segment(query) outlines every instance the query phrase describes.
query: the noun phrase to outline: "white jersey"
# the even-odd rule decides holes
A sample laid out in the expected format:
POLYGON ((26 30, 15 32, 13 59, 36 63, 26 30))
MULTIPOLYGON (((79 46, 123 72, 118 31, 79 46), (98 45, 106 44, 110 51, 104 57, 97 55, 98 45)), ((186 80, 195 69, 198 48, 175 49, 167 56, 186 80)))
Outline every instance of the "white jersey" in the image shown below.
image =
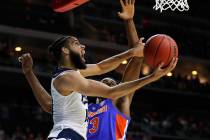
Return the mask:
POLYGON ((52 79, 51 84, 52 107, 53 113, 53 118, 54 124, 53 128, 50 133, 48 137, 48 138, 57 137, 58 135, 62 130, 66 128, 70 128, 79 134, 86 139, 87 125, 88 125, 87 114, 88 105, 87 98, 86 96, 82 96, 81 94, 77 92, 73 92, 67 96, 64 96, 62 95, 54 88, 53 83, 56 78, 70 72, 69 70, 62 72, 52 79))

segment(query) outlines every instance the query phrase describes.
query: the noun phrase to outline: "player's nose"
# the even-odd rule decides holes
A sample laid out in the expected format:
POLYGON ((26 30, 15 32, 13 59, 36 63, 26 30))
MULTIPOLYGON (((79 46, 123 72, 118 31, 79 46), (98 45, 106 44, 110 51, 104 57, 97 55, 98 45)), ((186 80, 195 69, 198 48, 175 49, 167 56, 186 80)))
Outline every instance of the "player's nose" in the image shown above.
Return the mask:
POLYGON ((84 51, 86 47, 85 45, 81 45, 81 47, 84 51))

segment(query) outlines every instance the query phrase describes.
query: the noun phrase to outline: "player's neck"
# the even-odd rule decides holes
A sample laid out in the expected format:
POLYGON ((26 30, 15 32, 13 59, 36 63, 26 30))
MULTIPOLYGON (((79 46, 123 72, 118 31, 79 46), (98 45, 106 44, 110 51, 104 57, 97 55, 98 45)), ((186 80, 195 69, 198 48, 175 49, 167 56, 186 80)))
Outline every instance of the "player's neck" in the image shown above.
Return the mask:
POLYGON ((78 70, 77 69, 71 62, 67 61, 61 61, 63 62, 59 64, 59 68, 66 68, 74 70, 78 70))

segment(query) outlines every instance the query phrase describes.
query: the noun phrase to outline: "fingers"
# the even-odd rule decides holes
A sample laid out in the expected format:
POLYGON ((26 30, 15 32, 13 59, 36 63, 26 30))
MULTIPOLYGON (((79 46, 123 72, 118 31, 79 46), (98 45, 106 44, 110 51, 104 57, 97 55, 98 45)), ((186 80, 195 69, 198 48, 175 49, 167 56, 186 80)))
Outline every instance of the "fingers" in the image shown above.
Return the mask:
POLYGON ((120 0, 120 3, 123 8, 125 5, 123 1, 124 0, 120 0))
POLYGON ((173 57, 172 61, 170 63, 170 69, 172 69, 176 66, 177 60, 177 58, 173 57))
POLYGON ((170 63, 168 67, 164 69, 164 71, 169 72, 173 70, 175 68, 178 61, 178 58, 174 57, 173 58, 170 63))
POLYGON ((133 46, 137 46, 135 47, 140 46, 145 46, 145 43, 143 43, 144 37, 141 37, 138 42, 139 43, 137 43, 133 46))
POLYGON ((30 55, 30 53, 25 53, 27 54, 24 54, 18 58, 18 61, 22 63, 23 62, 28 58, 32 57, 30 55))
POLYGON ((125 1, 121 0, 120 1, 120 3, 122 7, 125 7, 127 5, 134 5, 135 4, 135 0, 123 0, 125 1))
POLYGON ((157 69, 161 70, 160 69, 164 66, 164 63, 162 62, 159 64, 157 69))
POLYGON ((176 66, 178 61, 178 58, 175 58, 171 68, 172 71, 176 66))
POLYGON ((128 5, 128 0, 125 0, 124 3, 126 5, 128 5))
POLYGON ((125 0, 127 1, 126 4, 131 5, 133 5, 135 2, 135 0, 125 0))
POLYGON ((118 16, 121 17, 122 15, 122 13, 120 12, 118 12, 118 16))
POLYGON ((140 42, 144 42, 142 41, 146 38, 142 37, 141 37, 139 41, 140 42))
POLYGON ((22 62, 22 58, 23 60, 22 56, 20 57, 18 57, 18 61, 21 62, 22 62))
POLYGON ((155 71, 155 72, 159 72, 160 75, 158 76, 161 77, 165 75, 171 71, 175 68, 178 61, 178 58, 174 57, 173 58, 168 66, 169 67, 167 67, 163 69, 161 68, 165 65, 164 64, 162 61, 158 66, 158 67, 155 71))
POLYGON ((143 40, 146 38, 142 37, 139 39, 138 45, 139 44, 145 46, 145 43, 143 43, 143 40))
POLYGON ((141 40, 140 42, 139 40, 138 45, 143 46, 145 46, 145 42, 144 44, 141 40))

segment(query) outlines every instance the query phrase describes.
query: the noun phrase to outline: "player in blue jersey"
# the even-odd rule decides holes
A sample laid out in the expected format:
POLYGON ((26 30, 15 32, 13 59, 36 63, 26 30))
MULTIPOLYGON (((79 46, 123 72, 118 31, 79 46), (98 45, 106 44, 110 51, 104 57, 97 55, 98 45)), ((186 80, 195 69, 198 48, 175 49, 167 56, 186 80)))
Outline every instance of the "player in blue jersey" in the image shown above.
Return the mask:
MULTIPOLYGON (((121 140, 125 139, 127 127, 129 123, 130 119, 130 106, 133 96, 133 89, 132 92, 125 94, 120 98, 115 98, 102 100, 99 104, 89 104, 89 112, 88 114, 89 122, 87 133, 87 138, 90 140, 121 140)), ((125 19, 127 33, 128 35, 129 46, 135 46, 139 41, 134 24, 132 19, 134 14, 134 0, 126 0, 125 2, 121 1, 122 11, 119 15, 124 21, 125 19)), ((36 81, 37 86, 33 86, 33 91, 38 101, 44 110, 51 113, 51 107, 52 103, 51 98, 47 92, 43 88, 37 80, 33 80, 29 79, 30 82, 36 81)), ((122 82, 129 81, 136 79, 138 79, 142 60, 142 58, 135 58, 135 57, 130 60, 129 64, 126 69, 125 73, 123 77, 122 82)), ((153 74, 156 80, 158 79, 168 72, 172 70, 176 65, 172 63, 167 69, 161 69, 161 65, 153 74)), ((110 86, 116 86, 115 80, 108 78, 102 80, 102 82, 110 86)), ((30 61, 31 58, 26 58, 30 56, 23 56, 23 60, 25 59, 25 64, 28 60, 28 65, 32 65, 30 61)), ((32 66, 24 65, 24 61, 22 60, 23 66, 23 71, 29 67, 32 69, 32 66)), ((153 82, 153 80, 150 80, 145 83, 153 82)), ((33 75, 31 78, 35 78, 33 75)))
MULTIPOLYGON (((126 140, 126 136, 127 128, 129 124, 131 118, 130 115, 130 107, 134 93, 135 92, 132 93, 115 100, 98 98, 98 103, 89 103, 88 109, 89 115, 88 113, 89 122, 87 136, 88 140, 126 140)), ((119 17, 124 20, 126 28, 127 37, 129 46, 136 46, 134 45, 138 43, 139 38, 133 21, 133 18, 135 10, 134 5, 135 1, 133 0, 120 0, 122 11, 118 13, 119 17)), ((135 57, 130 60, 124 72, 123 77, 121 82, 124 82, 133 80, 138 79, 140 72, 143 59, 144 58, 137 58, 135 57)), ((110 86, 115 86, 117 83, 111 78, 106 78, 101 81, 105 83, 110 86)))

